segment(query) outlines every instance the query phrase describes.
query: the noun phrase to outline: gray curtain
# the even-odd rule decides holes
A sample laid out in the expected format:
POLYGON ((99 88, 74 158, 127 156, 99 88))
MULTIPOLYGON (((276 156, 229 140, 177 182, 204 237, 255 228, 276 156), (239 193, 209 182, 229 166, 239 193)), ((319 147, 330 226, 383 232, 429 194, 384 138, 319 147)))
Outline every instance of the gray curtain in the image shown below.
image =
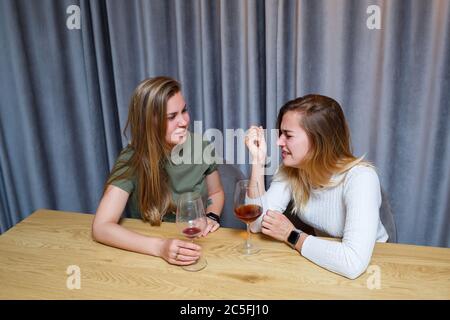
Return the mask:
MULTIPOLYGON (((397 225, 398 242, 450 247, 450 113, 450 3, 444 0, 365 1, 199 0, 100 1, 0 0, 0 195, 0 231, 5 231, 39 208, 95 213, 101 195, 103 184, 118 153, 127 140, 121 133, 126 121, 128 102, 133 89, 143 78, 162 74, 179 78, 193 120, 203 121, 203 129, 216 128, 222 131, 259 124, 269 129, 274 128, 277 113, 283 102, 311 92, 328 95, 341 102, 350 125, 355 155, 364 155, 376 165, 382 185, 390 199, 397 225), (70 30, 66 27, 67 7, 73 4, 80 5, 81 29, 70 30), (369 29, 366 23, 371 14, 366 11, 369 5, 377 5, 381 12, 381 29, 369 29)), ((276 146, 270 142, 271 154, 275 154, 276 146)), ((241 165, 241 169, 248 174, 248 166, 241 165)))

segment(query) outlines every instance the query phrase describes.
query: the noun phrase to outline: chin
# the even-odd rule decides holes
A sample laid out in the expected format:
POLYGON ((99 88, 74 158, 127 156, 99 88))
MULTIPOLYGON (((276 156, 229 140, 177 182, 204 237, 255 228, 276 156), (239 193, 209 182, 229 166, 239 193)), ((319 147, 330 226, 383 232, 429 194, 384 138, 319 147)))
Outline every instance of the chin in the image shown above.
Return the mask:
POLYGON ((283 159, 282 163, 283 163, 284 166, 289 167, 298 168, 299 166, 299 164, 294 161, 290 161, 287 159, 283 159))
POLYGON ((284 166, 290 167, 291 166, 289 161, 285 159, 283 159, 282 162, 284 166))
POLYGON ((180 144, 184 143, 187 139, 187 135, 184 136, 179 138, 178 141, 175 142, 175 144, 180 144))

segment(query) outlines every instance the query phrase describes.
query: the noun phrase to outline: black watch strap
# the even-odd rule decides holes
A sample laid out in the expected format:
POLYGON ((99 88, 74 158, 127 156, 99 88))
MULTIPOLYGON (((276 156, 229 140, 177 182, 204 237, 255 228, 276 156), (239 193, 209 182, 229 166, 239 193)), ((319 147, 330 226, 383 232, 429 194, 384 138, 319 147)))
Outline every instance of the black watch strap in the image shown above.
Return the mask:
POLYGON ((207 217, 215 221, 220 224, 220 216, 212 212, 210 212, 206 214, 207 217))
POLYGON ((297 229, 293 229, 289 235, 287 241, 287 242, 291 248, 295 248, 295 246, 300 238, 302 231, 297 229))

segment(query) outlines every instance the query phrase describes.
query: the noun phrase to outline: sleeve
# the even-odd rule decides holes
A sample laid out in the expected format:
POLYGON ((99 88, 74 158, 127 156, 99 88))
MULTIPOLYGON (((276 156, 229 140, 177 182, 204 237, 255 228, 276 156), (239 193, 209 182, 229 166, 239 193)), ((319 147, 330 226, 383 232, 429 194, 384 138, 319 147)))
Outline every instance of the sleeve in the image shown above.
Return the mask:
MULTIPOLYGON (((256 233, 261 231, 262 225, 261 227, 262 220, 268 209, 269 210, 278 211, 282 213, 285 211, 291 199, 291 191, 288 182, 282 179, 275 174, 275 177, 272 182, 269 189, 265 192, 261 198, 263 209, 263 214, 249 226, 252 232, 256 233)), ((253 204, 257 204, 257 199, 252 199, 246 196, 246 203, 253 204)))
POLYGON ((117 159, 115 164, 112 169, 110 175, 108 179, 108 184, 114 185, 131 194, 135 188, 135 184, 134 179, 130 178, 117 179, 120 175, 124 173, 129 168, 127 163, 131 156, 130 152, 126 148, 120 153, 117 159))
POLYGON ((377 227, 379 223, 379 208, 381 204, 381 197, 379 179, 374 169, 366 167, 361 167, 353 172, 349 172, 344 184, 343 199, 346 210, 346 215, 342 241, 339 242, 321 239, 313 236, 308 236, 304 242, 302 247, 301 254, 308 259, 320 266, 351 279, 354 279, 361 275, 367 268, 370 262, 374 246, 376 241, 377 227))

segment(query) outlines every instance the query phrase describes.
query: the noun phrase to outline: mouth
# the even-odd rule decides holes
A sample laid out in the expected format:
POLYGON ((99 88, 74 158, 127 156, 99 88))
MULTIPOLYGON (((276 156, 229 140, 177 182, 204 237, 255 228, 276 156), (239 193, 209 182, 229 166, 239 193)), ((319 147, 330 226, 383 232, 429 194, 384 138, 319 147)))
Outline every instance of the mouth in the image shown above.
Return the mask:
POLYGON ((187 133, 187 129, 183 129, 181 130, 177 131, 176 130, 175 135, 182 137, 186 135, 187 133))
POLYGON ((283 159, 287 157, 287 156, 291 154, 291 153, 285 150, 282 150, 281 154, 283 159))

